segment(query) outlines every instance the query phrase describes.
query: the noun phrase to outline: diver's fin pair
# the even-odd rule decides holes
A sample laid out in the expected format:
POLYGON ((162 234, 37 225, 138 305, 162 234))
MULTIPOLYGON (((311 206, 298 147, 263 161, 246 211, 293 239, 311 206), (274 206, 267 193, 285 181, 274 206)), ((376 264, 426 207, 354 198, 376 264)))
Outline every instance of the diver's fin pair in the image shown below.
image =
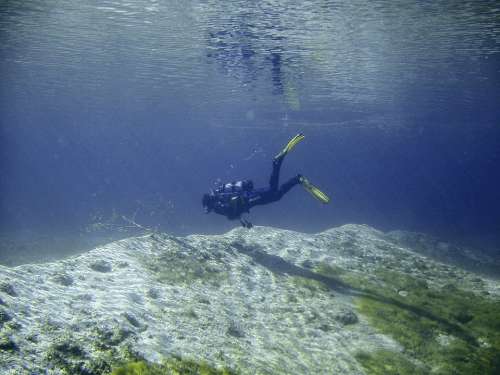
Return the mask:
POLYGON ((329 203, 330 199, 329 197, 315 186, 308 181, 305 177, 301 176, 300 175, 299 180, 300 184, 304 187, 304 189, 310 193, 311 195, 322 203, 326 204, 329 203))
POLYGON ((301 133, 299 133, 290 140, 285 147, 280 153, 275 156, 275 159, 278 159, 283 157, 290 151, 301 141, 306 137, 301 133))

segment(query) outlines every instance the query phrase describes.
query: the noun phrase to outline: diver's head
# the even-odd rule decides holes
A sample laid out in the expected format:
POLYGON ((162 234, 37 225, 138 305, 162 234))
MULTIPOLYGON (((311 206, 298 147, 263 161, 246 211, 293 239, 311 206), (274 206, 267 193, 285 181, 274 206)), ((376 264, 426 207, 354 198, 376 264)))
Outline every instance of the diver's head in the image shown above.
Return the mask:
POLYGON ((214 201, 214 196, 210 194, 204 194, 202 199, 202 203, 205 213, 207 213, 208 214, 211 210, 212 212, 214 201))

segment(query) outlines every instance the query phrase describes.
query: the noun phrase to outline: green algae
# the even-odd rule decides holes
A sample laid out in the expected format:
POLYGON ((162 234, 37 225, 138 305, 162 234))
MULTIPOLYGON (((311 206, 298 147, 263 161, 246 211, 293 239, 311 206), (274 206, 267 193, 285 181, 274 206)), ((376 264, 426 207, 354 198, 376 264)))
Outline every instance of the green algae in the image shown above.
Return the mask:
POLYGON ((409 354, 425 363, 433 373, 446 374, 500 374, 500 302, 486 299, 470 292, 461 290, 454 285, 448 285, 439 289, 429 287, 424 281, 405 275, 392 272, 380 271, 377 276, 389 287, 377 291, 383 298, 374 298, 368 294, 358 299, 358 308, 361 313, 367 316, 374 326, 395 339, 403 345, 409 354), (440 335, 452 338, 445 343, 439 341, 440 335), (402 289, 406 292, 404 297, 399 293, 402 289))
POLYGON ((9 335, 5 333, 0 333, 0 352, 4 351, 9 352, 14 352, 19 350, 19 348, 17 345, 9 335))
POLYGON ((190 375, 231 375, 235 373, 228 369, 217 369, 204 362, 198 362, 192 360, 177 358, 166 359, 162 364, 154 364, 143 361, 133 361, 116 368, 112 371, 111 375, 190 375))
POLYGON ((56 340, 48 349, 45 356, 45 361, 52 366, 61 370, 62 374, 82 374, 86 373, 84 360, 86 356, 85 352, 82 349, 70 336, 63 336, 56 340))
MULTIPOLYGON (((398 359, 406 357, 423 364, 426 373, 443 375, 454 374, 500 374, 500 301, 495 301, 461 289, 456 284, 448 284, 442 287, 430 286, 426 281, 413 276, 381 268, 369 276, 338 269, 325 264, 321 264, 316 267, 315 272, 348 285, 356 299, 357 311, 367 317, 371 324, 383 333, 392 337, 404 347, 404 352, 398 359)), ((404 374, 417 373, 410 365, 411 361, 405 364, 400 360, 394 360, 390 366, 396 369, 393 373, 384 368, 384 363, 388 363, 390 355, 383 351, 368 354, 360 354, 358 360, 369 374, 396 373, 404 374)), ((392 353, 395 358, 399 357, 397 353, 392 353)))
POLYGON ((93 331, 93 336, 95 337, 94 344, 95 349, 101 351, 105 351, 118 346, 124 342, 127 338, 136 336, 133 331, 119 325, 116 325, 110 328, 106 328, 96 327, 93 331))
POLYGON ((223 280, 227 279, 227 272, 217 265, 204 254, 192 253, 188 253, 177 251, 165 251, 158 256, 153 258, 146 258, 143 260, 145 265, 160 283, 188 285, 198 281, 218 286, 223 280))
POLYGON ((359 363, 360 362, 367 373, 373 375, 424 375, 428 373, 423 369, 411 362, 404 356, 398 353, 386 350, 379 350, 371 353, 364 352, 360 352, 355 355, 355 357, 359 363))
POLYGON ((46 367, 52 369, 57 369, 58 373, 69 375, 96 375, 109 374, 114 366, 118 366, 129 361, 133 361, 140 358, 138 354, 132 350, 129 344, 121 344, 127 336, 123 337, 114 337, 122 335, 118 332, 115 336, 115 331, 106 331, 98 329, 93 332, 94 343, 91 348, 86 348, 82 341, 70 332, 67 332, 55 338, 48 348, 44 358, 46 367))
POLYGON ((313 270, 313 271, 318 274, 328 277, 333 278, 340 278, 345 275, 348 274, 347 270, 335 265, 331 265, 323 262, 319 262, 313 270))
POLYGON ((206 362, 182 358, 178 356, 166 357, 161 364, 147 362, 142 355, 135 351, 130 344, 126 342, 130 335, 117 327, 113 329, 104 329, 100 328, 94 331, 95 342, 91 348, 85 348, 81 341, 68 332, 54 339, 47 351, 44 359, 46 368, 54 370, 61 374, 68 375, 102 375, 106 374, 119 375, 175 375, 179 374, 208 375, 231 375, 236 373, 227 368, 217 369, 206 362))
POLYGON ((316 293, 328 292, 329 288, 325 284, 320 281, 312 279, 306 277, 296 276, 291 276, 290 279, 294 285, 299 290, 305 291, 303 290, 309 291, 312 296, 316 295, 316 293))

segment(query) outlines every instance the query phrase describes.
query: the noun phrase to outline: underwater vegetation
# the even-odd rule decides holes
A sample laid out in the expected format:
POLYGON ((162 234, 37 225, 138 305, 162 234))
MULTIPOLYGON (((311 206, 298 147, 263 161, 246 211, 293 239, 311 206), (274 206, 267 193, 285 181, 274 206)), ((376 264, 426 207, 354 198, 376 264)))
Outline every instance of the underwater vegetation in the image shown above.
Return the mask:
POLYGON ((197 361, 176 356, 165 358, 161 364, 147 362, 143 357, 128 347, 118 348, 113 347, 117 339, 113 337, 109 337, 110 346, 102 343, 96 349, 97 356, 89 360, 88 355, 76 341, 68 336, 55 341, 47 352, 46 361, 51 368, 57 368, 62 374, 73 375, 103 375, 107 374, 114 375, 187 375, 235 375, 236 373, 226 368, 217 369, 202 361, 197 361))
POLYGON ((420 375, 424 375, 428 373, 410 361, 404 356, 399 353, 386 350, 380 350, 373 353, 361 352, 357 353, 355 357, 362 365, 368 374, 381 375, 404 375, 409 374, 420 375))
MULTIPOLYGON (((208 282, 214 286, 218 286, 220 282, 226 279, 226 272, 218 266, 216 261, 209 256, 206 252, 194 251, 190 252, 182 251, 183 247, 189 247, 184 243, 179 244, 171 238, 168 238, 170 247, 168 251, 163 251, 157 256, 153 260, 148 257, 143 258, 143 263, 159 282, 169 284, 174 284, 189 285, 198 281, 203 282, 208 282)), ((161 244, 162 239, 158 236, 154 238, 161 244)))
POLYGON ((462 290, 456 285, 452 283, 441 286, 431 286, 424 280, 398 272, 379 269, 370 277, 342 271, 321 263, 315 270, 319 274, 332 278, 338 278, 343 282, 351 286, 357 299, 356 305, 359 313, 365 316, 375 328, 399 342, 404 348, 403 355, 383 350, 370 353, 361 352, 356 355, 357 360, 362 364, 368 374, 435 374, 444 375, 458 374, 471 375, 500 374, 500 302, 462 290))
MULTIPOLYGON (((187 375, 235 375, 235 372, 227 368, 217 369, 204 361, 200 361, 175 355, 163 358, 162 364, 152 363, 145 360, 143 356, 134 350, 129 344, 121 345, 130 336, 134 334, 129 331, 116 327, 111 330, 96 328, 93 333, 95 339, 92 352, 86 351, 82 342, 68 332, 56 338, 50 345, 44 359, 46 368, 57 369, 61 374, 70 375, 187 375)), ((0 347, 0 351, 9 349, 0 347)), ((0 337, 0 346, 2 341, 0 337)))
POLYGON ((120 367, 116 368, 112 371, 111 375, 191 375, 233 375, 235 373, 227 369, 223 369, 219 370, 210 366, 203 362, 199 362, 178 358, 172 358, 167 360, 166 360, 161 364, 150 364, 144 361, 136 361, 130 362, 120 367))
POLYGON ((91 351, 86 350, 83 342, 69 332, 63 334, 55 337, 49 346, 44 358, 44 368, 57 369, 61 374, 74 375, 92 375, 109 374, 115 366, 141 358, 127 345, 122 346, 118 345, 125 339, 127 333, 117 329, 114 331, 105 331, 96 329, 93 335, 94 339, 94 346, 91 351))

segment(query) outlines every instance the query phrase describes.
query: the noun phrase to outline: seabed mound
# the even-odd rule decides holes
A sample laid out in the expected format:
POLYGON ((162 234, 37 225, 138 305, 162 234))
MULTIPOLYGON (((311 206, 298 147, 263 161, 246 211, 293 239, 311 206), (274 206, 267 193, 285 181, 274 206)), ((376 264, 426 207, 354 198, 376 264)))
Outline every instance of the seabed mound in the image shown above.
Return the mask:
POLYGON ((158 233, 116 241, 78 256, 50 263, 24 265, 12 268, 0 266, 0 374, 339 374, 500 374, 500 282, 492 275, 499 265, 466 249, 455 247, 423 235, 404 232, 384 233, 364 225, 346 225, 317 234, 307 234, 265 227, 235 229, 225 235, 176 237, 158 233))

